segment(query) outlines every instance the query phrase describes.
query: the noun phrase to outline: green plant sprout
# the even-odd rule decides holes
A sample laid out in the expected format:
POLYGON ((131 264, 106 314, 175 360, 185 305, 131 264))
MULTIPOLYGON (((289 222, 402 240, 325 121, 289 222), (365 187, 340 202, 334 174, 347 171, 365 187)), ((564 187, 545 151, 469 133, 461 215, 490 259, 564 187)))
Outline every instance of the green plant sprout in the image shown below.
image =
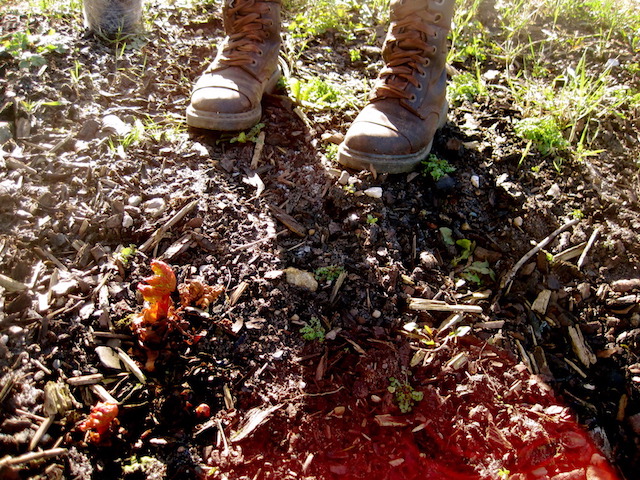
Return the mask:
POLYGON ((441 159, 434 154, 430 154, 426 159, 421 162, 422 169, 423 175, 430 175, 435 182, 439 180, 446 175, 455 171, 456 169, 445 159, 441 159))
POLYGON ((325 330, 320 321, 317 317, 311 317, 308 323, 300 329, 300 331, 304 339, 308 341, 312 341, 323 342, 325 338, 325 330))
POLYGON ((569 146, 569 142, 564 138, 560 129, 555 119, 551 116, 545 116, 543 117, 532 117, 519 120, 514 123, 514 128, 515 132, 519 137, 532 143, 542 155, 547 155, 566 150, 569 146))
POLYGON ((459 105, 465 100, 473 101, 479 96, 487 93, 486 87, 478 69, 477 69, 475 74, 468 72, 462 73, 453 77, 447 88, 447 97, 450 103, 454 105, 459 105))
POLYGON ((349 49, 349 53, 351 62, 356 62, 361 61, 362 57, 360 50, 356 48, 349 49))
POLYGON ((116 253, 115 257, 120 260, 123 264, 127 264, 130 259, 137 253, 137 249, 136 245, 132 244, 128 247, 124 247, 116 253))
POLYGON ((578 209, 574 209, 570 214, 574 219, 582 220, 585 216, 584 212, 582 210, 578 209))
POLYGON ((306 80, 292 77, 288 79, 288 86, 294 99, 298 104, 303 105, 309 108, 321 110, 326 107, 334 105, 341 101, 345 97, 338 87, 327 82, 317 77, 306 80))
POLYGON ((366 220, 368 224, 375 224, 377 223, 379 219, 371 214, 367 214, 367 218, 366 220))
POLYGON ((338 278, 345 271, 344 267, 336 265, 329 265, 331 266, 321 267, 315 270, 314 274, 317 280, 321 282, 332 282, 338 278))
POLYGON ((457 266, 461 262, 468 259, 471 255, 475 249, 476 243, 468 239, 464 238, 456 241, 455 244, 461 248, 461 252, 459 256, 455 257, 452 261, 452 266, 457 266))
POLYGON ((422 400, 424 396, 424 392, 417 391, 409 384, 408 379, 401 383, 396 377, 390 377, 389 379, 390 385, 386 388, 390 393, 394 394, 395 400, 399 408, 402 413, 407 413, 411 411, 416 402, 418 402, 422 400))
POLYGON ((265 127, 265 123, 259 123, 246 132, 242 131, 236 135, 228 134, 222 134, 218 140, 216 140, 216 145, 223 142, 234 143, 244 143, 251 142, 255 143, 261 130, 265 127))
POLYGON ((487 276, 493 281, 495 281, 495 273, 490 267, 489 263, 486 260, 482 262, 476 261, 466 267, 460 275, 466 280, 474 283, 478 285, 483 285, 483 276, 487 276))
POLYGON ((453 239, 453 232, 450 228, 446 227, 440 227, 439 230, 443 240, 443 242, 447 245, 451 246, 455 245, 455 241, 453 239))
POLYGON ((325 146, 324 152, 326 157, 329 161, 334 162, 336 161, 339 147, 339 145, 332 143, 330 143, 325 146))

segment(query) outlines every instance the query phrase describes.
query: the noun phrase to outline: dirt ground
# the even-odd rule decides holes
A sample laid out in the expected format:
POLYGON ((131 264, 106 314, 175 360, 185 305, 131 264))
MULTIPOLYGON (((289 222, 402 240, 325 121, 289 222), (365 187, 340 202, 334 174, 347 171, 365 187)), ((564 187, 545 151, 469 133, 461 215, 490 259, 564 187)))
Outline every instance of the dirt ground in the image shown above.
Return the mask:
MULTIPOLYGON (((0 149, 0 268, 3 292, 0 298, 0 478, 457 479, 634 479, 640 466, 640 329, 638 111, 605 119, 597 148, 603 151, 578 163, 566 157, 559 173, 550 159, 534 151, 522 156, 526 144, 514 134, 513 121, 520 116, 506 92, 454 107, 433 151, 456 169, 438 182, 421 173, 391 176, 343 171, 326 157, 327 145, 341 137, 358 111, 354 108, 300 109, 283 88, 264 99, 264 149, 256 156, 256 143, 184 128, 183 118, 191 86, 223 34, 216 4, 191 9, 161 5, 145 39, 110 45, 85 33, 74 15, 2 14, 0 35, 28 30, 41 36, 54 29, 59 50, 46 53, 46 66, 4 55, 0 60, 0 121, 9 122, 10 136, 0 149), (157 343, 142 349, 126 320, 143 308, 136 285, 151 274, 150 261, 156 257, 172 266, 179 282, 224 287, 224 293, 209 305, 184 305, 157 343), (117 422, 96 442, 80 428, 94 404, 112 398, 118 403, 117 422), (524 256, 551 234, 551 240, 526 260, 524 256), (142 139, 134 134, 140 124, 148 126, 142 139)), ((372 37, 366 29, 345 44, 331 30, 313 41, 292 68, 295 76, 337 78, 363 92, 381 64, 379 41, 365 50, 361 61, 349 62, 349 49, 372 37)), ((640 53, 620 45, 621 61, 640 61, 640 53)), ((621 71, 619 80, 639 87, 637 79, 621 71)), ((557 52, 558 68, 576 59, 557 52)), ((487 59, 487 65, 502 73, 505 66, 487 59)))

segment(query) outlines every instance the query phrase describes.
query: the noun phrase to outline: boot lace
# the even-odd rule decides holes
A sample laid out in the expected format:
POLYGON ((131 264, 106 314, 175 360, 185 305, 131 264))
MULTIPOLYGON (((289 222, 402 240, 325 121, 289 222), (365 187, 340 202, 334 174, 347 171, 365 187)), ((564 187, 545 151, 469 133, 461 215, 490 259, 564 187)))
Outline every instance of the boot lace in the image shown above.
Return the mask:
POLYGON ((415 75, 426 76, 426 67, 430 62, 430 57, 436 54, 437 50, 435 46, 429 45, 427 38, 434 36, 430 26, 423 22, 417 22, 412 19, 400 20, 393 29, 388 40, 388 52, 385 66, 380 72, 377 85, 371 97, 372 101, 388 98, 411 99, 412 95, 405 88, 410 84, 418 88, 420 81, 415 75))
POLYGON ((250 64, 255 61, 251 54, 261 55, 262 51, 259 45, 269 36, 269 31, 263 27, 272 26, 272 19, 262 17, 269 12, 270 7, 263 2, 259 2, 255 0, 236 0, 227 12, 231 21, 229 38, 220 58, 220 63, 230 66, 240 66, 250 64))

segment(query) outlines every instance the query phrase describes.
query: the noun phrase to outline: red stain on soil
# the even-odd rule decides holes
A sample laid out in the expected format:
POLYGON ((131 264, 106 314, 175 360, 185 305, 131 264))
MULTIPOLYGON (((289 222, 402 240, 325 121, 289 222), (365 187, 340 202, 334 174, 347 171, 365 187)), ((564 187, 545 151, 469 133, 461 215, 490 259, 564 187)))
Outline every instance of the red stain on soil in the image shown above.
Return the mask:
POLYGON ((214 464, 224 467, 217 473, 232 473, 226 478, 239 478, 241 474, 254 478, 277 478, 268 472, 283 472, 282 461, 293 478, 324 479, 415 480, 616 480, 620 478, 586 430, 547 384, 500 350, 474 340, 462 340, 441 350, 421 365, 412 368, 413 375, 409 379, 414 389, 423 393, 423 399, 415 403, 410 413, 400 413, 393 397, 383 385, 388 385, 388 371, 380 367, 406 355, 393 347, 380 345, 363 355, 349 355, 340 361, 353 362, 353 378, 331 378, 329 368, 326 379, 308 386, 322 392, 332 392, 331 386, 342 385, 346 387, 335 393, 308 397, 298 411, 280 412, 257 429, 253 436, 239 444, 234 467, 218 459, 214 464), (468 359, 466 365, 457 369, 447 366, 447 360, 461 353, 468 359))

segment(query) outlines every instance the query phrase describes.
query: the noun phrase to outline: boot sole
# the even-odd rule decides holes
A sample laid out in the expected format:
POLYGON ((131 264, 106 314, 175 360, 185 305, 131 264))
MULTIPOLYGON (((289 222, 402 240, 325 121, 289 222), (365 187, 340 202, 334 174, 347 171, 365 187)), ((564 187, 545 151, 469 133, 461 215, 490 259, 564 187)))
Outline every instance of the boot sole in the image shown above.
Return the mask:
MULTIPOLYGON (((398 155, 376 154, 354 150, 343 144, 340 145, 338 150, 337 161, 342 165, 355 170, 367 170, 374 171, 378 173, 387 173, 394 174, 411 172, 428 155, 432 148, 433 140, 426 147, 415 153, 403 155, 398 155)), ((445 102, 440 122, 437 128, 438 131, 446 124, 447 118, 448 104, 445 102)))
MULTIPOLYGON (((239 131, 249 129, 258 123, 262 116, 262 108, 260 103, 256 108, 247 112, 233 113, 212 112, 208 111, 195 109, 190 105, 187 107, 186 116, 187 125, 191 127, 209 130, 220 131, 239 131)), ((271 77, 265 86, 263 93, 271 93, 275 88, 282 75, 279 68, 271 77)))

